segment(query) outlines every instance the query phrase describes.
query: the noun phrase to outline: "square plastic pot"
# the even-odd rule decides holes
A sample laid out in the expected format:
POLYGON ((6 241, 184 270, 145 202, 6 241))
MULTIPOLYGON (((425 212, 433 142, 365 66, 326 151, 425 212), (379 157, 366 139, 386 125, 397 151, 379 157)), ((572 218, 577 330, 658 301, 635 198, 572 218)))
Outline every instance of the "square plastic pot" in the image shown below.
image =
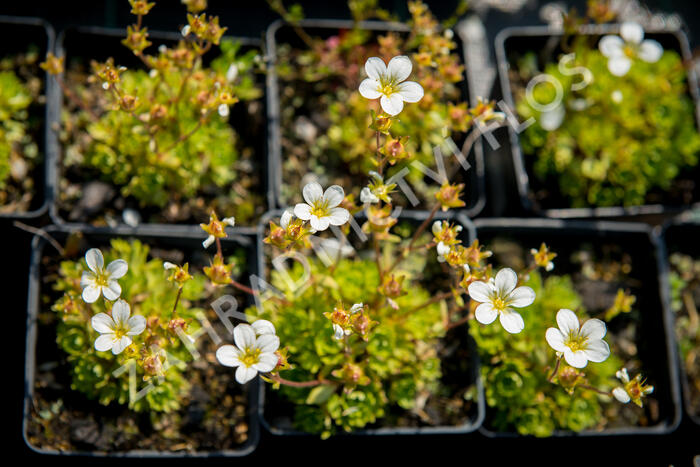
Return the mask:
MULTIPOLYGON (((45 102, 42 106, 41 119, 40 140, 36 142, 40 153, 40 161, 31 175, 34 179, 35 194, 27 211, 0 213, 0 218, 29 220, 41 218, 48 210, 53 198, 52 177, 51 173, 53 160, 57 151, 57 138, 55 132, 51 128, 50 123, 55 120, 56 110, 51 104, 55 99, 57 92, 57 86, 55 80, 47 73, 42 71, 43 93, 45 97, 45 102)), ((1 31, 0 36, 3 45, 2 56, 25 53, 29 45, 38 46, 38 61, 43 61, 47 53, 54 50, 55 35, 54 30, 50 24, 40 18, 0 16, 1 31)))
MULTIPOLYGON (((558 254, 552 274, 573 272, 570 255, 579 250, 584 243, 596 248, 606 244, 621 245, 631 258, 631 268, 630 277, 643 285, 635 289, 637 299, 634 308, 639 311, 640 320, 637 326, 635 343, 638 350, 638 359, 642 362, 644 375, 654 387, 653 397, 658 401, 659 416, 657 424, 641 427, 631 426, 608 428, 601 431, 585 430, 578 433, 561 430, 553 432, 554 437, 581 436, 635 435, 661 435, 673 432, 679 425, 681 418, 681 398, 678 380, 678 366, 671 314, 668 308, 663 280, 665 261, 660 237, 647 224, 603 221, 501 218, 476 220, 477 239, 487 248, 495 238, 506 238, 527 247, 536 247, 544 241, 553 252, 558 254)), ((514 432, 497 432, 488 427, 489 416, 494 410, 488 406, 486 420, 480 431, 490 437, 512 437, 521 436, 514 432)), ((524 318, 527 325, 527 314, 524 318)))
MULTIPOLYGON (((534 154, 524 154, 518 134, 513 127, 508 125, 508 141, 512 156, 512 161, 520 204, 527 211, 536 215, 554 218, 609 218, 625 216, 665 215, 700 205, 700 184, 694 188, 692 205, 672 205, 652 204, 636 206, 625 206, 573 208, 568 206, 565 199, 537 200, 535 194, 536 189, 545 186, 536 177, 532 169, 534 154)), ((515 66, 509 59, 511 53, 522 53, 556 47, 562 35, 562 31, 548 26, 532 26, 530 27, 513 27, 502 30, 495 39, 495 50, 499 77, 504 101, 512 110, 516 107, 508 70, 515 66)), ((681 30, 665 30, 647 29, 644 37, 656 40, 666 49, 677 51, 685 63, 690 63, 692 58, 687 36, 681 30)), ((687 79, 688 93, 695 105, 695 115, 696 125, 700 129, 700 111, 698 107, 698 80, 695 68, 687 68, 687 79)), ((619 25, 593 25, 580 28, 580 34, 591 36, 599 36, 619 33, 619 25)), ((700 164, 680 172, 696 180, 700 177, 700 164)))
MULTIPOLYGON (((282 191, 286 176, 283 172, 283 162, 285 158, 282 146, 280 87, 279 79, 276 71, 278 44, 288 43, 300 47, 306 47, 288 23, 278 20, 269 26, 266 33, 266 47, 270 62, 268 66, 267 81, 268 143, 268 185, 271 189, 270 205, 280 209, 284 208, 289 204, 284 198, 282 191)), ((477 216, 483 209, 486 202, 484 153, 482 140, 478 137, 468 154, 464 154, 470 167, 466 174, 462 167, 459 172, 465 179, 466 188, 464 199, 466 203, 463 213, 470 218, 477 216)), ((346 20, 318 19, 309 19, 298 22, 301 28, 308 31, 314 36, 329 37, 343 30, 348 30, 354 28, 354 22, 346 20)), ((389 32, 404 33, 410 30, 405 24, 379 21, 366 21, 358 23, 359 27, 377 34, 389 32)), ((470 88, 466 76, 460 87, 462 92, 461 101, 469 103, 470 88)), ((465 51, 461 40, 457 35, 454 39, 458 44, 461 61, 465 63, 465 51)), ((461 146, 464 142, 456 141, 457 146, 461 146)), ((429 183, 438 183, 431 180, 429 183)))
MULTIPOLYGON (((86 67, 90 60, 103 61, 113 56, 115 64, 136 70, 143 69, 143 63, 120 42, 127 32, 123 29, 96 27, 76 27, 63 30, 58 37, 56 45, 56 55, 65 57, 66 69, 70 66, 71 60, 76 57, 82 59, 86 67)), ((61 208, 60 199, 61 182, 65 169, 62 161, 66 151, 61 142, 57 141, 58 148, 51 162, 53 167, 52 180, 54 202, 51 206, 50 212, 52 221, 58 225, 80 225, 82 221, 71 220, 67 211, 61 208)), ((262 203, 269 198, 265 182, 267 168, 264 156, 266 139, 266 128, 262 121, 259 138, 251 142, 259 158, 251 162, 258 164, 255 170, 261 182, 258 188, 262 203)), ((149 39, 153 44, 144 51, 150 53, 161 45, 171 46, 183 39, 182 34, 158 31, 149 31, 149 39)), ((238 127, 243 128, 251 120, 243 109, 242 104, 232 106, 229 122, 233 129, 240 134, 238 127)), ((53 124, 57 129, 62 127, 61 115, 65 99, 59 88, 52 103, 55 108, 53 124)), ((224 36, 224 39, 232 39, 241 43, 244 50, 255 49, 263 51, 262 40, 244 37, 224 36)), ((246 226, 237 221, 236 230, 242 233, 254 233, 255 225, 246 226)), ((143 219, 137 226, 155 225, 160 227, 173 224, 154 222, 143 219)), ((122 217, 118 219, 119 226, 127 226, 122 217)), ((265 99, 263 95, 259 100, 261 106, 265 107, 265 99)), ((265 86, 261 79, 259 85, 264 94, 265 86)), ((236 214, 219 212, 222 217, 236 214)), ((263 107, 260 112, 262 119, 266 113, 263 107)), ((194 220, 188 224, 197 224, 194 220)), ((117 192, 119 187, 113 186, 117 192)), ((224 186, 221 191, 228 189, 224 186)), ((208 60, 208 54, 204 60, 208 60)))
MULTIPOLYGON (((40 364, 40 355, 47 352, 46 346, 54 347, 53 352, 64 352, 57 347, 55 334, 41 335, 39 317, 41 310, 49 305, 43 304, 41 298, 46 291, 42 282, 42 260, 53 247, 43 237, 35 236, 32 243, 32 250, 29 273, 26 336, 25 369, 25 394, 23 404, 23 436, 26 444, 31 450, 40 454, 71 456, 142 458, 237 457, 248 455, 257 447, 260 434, 259 422, 257 417, 258 409, 259 379, 255 379, 243 387, 247 400, 247 405, 245 415, 248 432, 247 440, 235 449, 190 452, 182 451, 134 450, 124 451, 91 451, 83 450, 61 451, 33 445, 30 441, 28 431, 32 416, 36 377, 40 364), (37 352, 41 344, 44 350, 37 352)), ((135 231, 129 228, 105 228, 66 226, 51 227, 45 231, 62 244, 71 233, 79 233, 90 245, 107 245, 112 238, 138 239, 147 245, 181 250, 188 261, 195 254, 202 254, 202 240, 206 235, 198 228, 176 225, 154 231, 153 226, 145 231, 135 231)), ((247 235, 234 234, 221 241, 224 253, 233 248, 244 248, 248 250, 247 262, 249 273, 255 273, 256 262, 255 237, 247 235)), ((232 342, 232 336, 219 334, 220 338, 226 342, 232 342)), ((203 335, 200 339, 209 339, 209 335, 203 335)), ((230 376, 233 380, 234 374, 233 370, 230 376)))
MULTIPOLYGON (((474 386, 476 395, 469 420, 461 425, 451 426, 424 426, 402 427, 382 426, 381 420, 369 428, 355 430, 349 433, 340 431, 333 437, 343 437, 351 439, 358 436, 383 436, 431 434, 436 435, 463 434, 474 432, 481 426, 485 413, 485 401, 482 381, 480 375, 480 362, 474 342, 464 325, 464 336, 461 345, 468 354, 469 362, 469 371, 463 375, 447 374, 451 379, 463 378, 465 387, 474 386)), ((318 436, 294 429, 287 409, 292 410, 293 404, 276 395, 273 390, 266 390, 266 384, 260 383, 260 392, 259 417, 264 428, 274 435, 283 436, 302 436, 309 437, 318 436), (286 405, 283 414, 275 413, 266 402, 266 397, 272 397, 278 398, 277 405, 286 405)), ((259 228, 257 241, 259 254, 257 267, 263 279, 270 280, 264 255, 263 242, 267 232, 269 221, 278 222, 282 211, 271 211, 265 215, 259 228)), ((457 223, 463 227, 461 238, 464 243, 471 243, 475 237, 474 224, 466 217, 462 215, 453 216, 440 213, 435 216, 435 220, 447 220, 457 223)), ((404 210, 398 216, 399 222, 408 221, 417 226, 429 216, 421 211, 412 211, 404 210)), ((360 227, 366 219, 365 213, 359 213, 354 217, 355 227, 351 228, 351 238, 355 229, 360 227)))

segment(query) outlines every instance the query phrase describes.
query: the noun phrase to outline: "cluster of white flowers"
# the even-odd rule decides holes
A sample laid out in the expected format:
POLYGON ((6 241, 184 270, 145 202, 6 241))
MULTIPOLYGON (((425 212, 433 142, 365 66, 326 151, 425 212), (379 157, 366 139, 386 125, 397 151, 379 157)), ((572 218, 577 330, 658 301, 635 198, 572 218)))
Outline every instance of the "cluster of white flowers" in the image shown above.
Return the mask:
POLYGON ((84 271, 81 277, 82 299, 89 304, 95 303, 102 294, 106 300, 112 301, 116 300, 111 309, 111 316, 106 313, 99 313, 92 317, 91 324, 94 330, 100 334, 94 344, 96 351, 105 351, 110 350, 116 355, 120 353, 132 343, 132 336, 139 335, 145 330, 146 321, 143 316, 137 315, 130 317, 131 313, 129 303, 119 298, 122 290, 117 280, 123 277, 128 271, 128 263, 121 259, 114 260, 105 269, 103 253, 95 247, 86 252, 85 258, 89 271, 84 271))
POLYGON ((266 373, 272 371, 277 365, 279 359, 275 352, 279 349, 280 341, 273 324, 266 320, 258 320, 251 324, 238 324, 233 331, 235 345, 224 345, 217 349, 216 358, 223 366, 236 367, 235 378, 238 383, 244 384, 253 379, 259 373, 266 373))

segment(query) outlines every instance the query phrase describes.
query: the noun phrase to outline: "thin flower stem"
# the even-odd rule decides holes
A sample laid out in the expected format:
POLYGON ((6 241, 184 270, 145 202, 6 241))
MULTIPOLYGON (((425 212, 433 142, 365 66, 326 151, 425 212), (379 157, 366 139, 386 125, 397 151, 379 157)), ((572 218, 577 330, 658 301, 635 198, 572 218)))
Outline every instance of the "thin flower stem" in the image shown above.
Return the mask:
POLYGON ((177 295, 174 303, 172 312, 172 316, 176 316, 177 314, 177 307, 182 294, 183 288, 181 285, 178 289, 177 295))
POLYGON ((468 315, 457 321, 447 323, 446 330, 449 330, 459 326, 466 323, 471 319, 471 315, 468 315))
POLYGON ((560 365, 562 357, 558 357, 556 362, 555 367, 552 373, 548 378, 547 381, 551 383, 554 377, 558 372, 560 365))
POLYGON ((271 380, 278 383, 289 386, 301 388, 306 387, 312 387, 320 385, 330 383, 323 379, 314 380, 302 382, 297 382, 288 380, 281 377, 277 375, 269 374, 266 377, 271 380))
POLYGON ((380 279, 380 283, 383 283, 384 273, 382 269, 381 262, 381 254, 378 241, 376 237, 377 236, 373 236, 373 242, 375 255, 376 267, 377 265, 378 272, 380 279))
POLYGON ((100 117, 90 108, 89 108, 87 104, 76 96, 73 91, 68 88, 60 77, 56 76, 56 81, 61 89, 64 95, 75 105, 80 108, 88 114, 93 121, 97 121, 100 117))
POLYGON ((420 310, 432 304, 437 303, 454 295, 451 291, 449 292, 442 292, 433 296, 433 297, 421 304, 409 310, 409 314, 420 310))
POLYGON ((208 112, 201 116, 196 126, 187 133, 182 135, 173 143, 162 152, 168 152, 176 148, 180 144, 188 139, 201 128, 209 114, 210 111, 206 111, 208 112))
POLYGON ((232 279, 231 278, 229 283, 234 287, 244 292, 254 296, 258 295, 258 292, 253 289, 238 282, 232 279))
POLYGON ((65 254, 64 250, 58 242, 45 231, 41 229, 33 227, 18 221, 13 221, 13 225, 21 230, 23 230, 41 237, 48 241, 62 256, 65 254))
POLYGON ((590 390, 602 395, 611 396, 611 393, 609 392, 603 391, 594 387, 588 385, 582 384, 578 386, 584 389, 590 390))

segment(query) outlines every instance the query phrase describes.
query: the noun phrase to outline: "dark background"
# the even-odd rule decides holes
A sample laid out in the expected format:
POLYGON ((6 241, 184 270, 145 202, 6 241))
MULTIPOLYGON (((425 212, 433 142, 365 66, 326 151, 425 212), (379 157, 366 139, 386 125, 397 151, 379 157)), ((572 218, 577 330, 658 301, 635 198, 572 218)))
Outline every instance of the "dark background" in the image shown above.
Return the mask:
MULTIPOLYGON (((463 436, 351 437, 322 441, 313 437, 278 438, 264 432, 257 450, 249 457, 237 459, 211 459, 204 462, 220 465, 251 465, 276 461, 283 465, 297 460, 305 465, 358 463, 372 465, 380 461, 412 465, 418 462, 443 463, 467 465, 498 465, 527 462, 536 465, 633 465, 637 466, 660 465, 693 466, 693 457, 700 454, 700 427, 685 419, 673 434, 663 436, 609 437, 554 439, 489 439, 477 433, 463 436)), ((5 400, 9 403, 4 415, 3 425, 7 430, 2 445, 5 459, 18 458, 77 466, 88 465, 147 464, 152 465, 179 464, 200 465, 204 460, 187 459, 181 460, 156 459, 142 460, 46 457, 42 459, 25 445, 21 433, 25 328, 27 281, 31 235, 15 228, 9 220, 0 220, 0 239, 4 247, 0 262, 0 279, 3 350, 6 365, 2 376, 6 382, 5 400)), ((61 0, 47 1, 25 0, 1 0, 0 15, 39 16, 51 23, 58 33, 66 27, 84 25, 124 27, 132 22, 127 0, 61 0)), ((228 35, 262 37, 267 26, 278 17, 264 1, 210 0, 207 12, 220 16, 221 24, 229 28, 228 35)), ((510 14, 492 10, 481 12, 491 46, 497 32, 505 26, 542 24, 538 11, 543 3, 530 0, 518 13, 510 14)), ((651 11, 674 12, 681 16, 692 47, 696 46, 700 28, 699 1, 645 1, 651 11)), ((160 0, 147 18, 146 25, 151 29, 173 30, 183 25, 185 9, 178 0, 160 0)), ((349 18, 349 13, 344 0, 300 1, 308 18, 349 18)), ((445 18, 453 11, 456 1, 426 1, 437 16, 445 18)), ((405 1, 381 1, 384 7, 404 18, 408 15, 405 1)), ((585 12, 585 1, 564 2, 585 12)))

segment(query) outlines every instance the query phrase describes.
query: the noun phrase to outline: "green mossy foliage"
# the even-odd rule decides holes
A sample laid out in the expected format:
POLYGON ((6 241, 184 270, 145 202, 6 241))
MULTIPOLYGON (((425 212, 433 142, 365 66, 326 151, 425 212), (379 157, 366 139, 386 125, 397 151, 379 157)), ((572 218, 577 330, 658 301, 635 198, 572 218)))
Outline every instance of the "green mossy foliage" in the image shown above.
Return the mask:
MULTIPOLYGON (((81 298, 80 278, 83 271, 88 271, 85 261, 63 261, 54 287, 65 294, 51 307, 61 317, 57 329, 57 343, 66 354, 72 370, 72 388, 103 404, 118 403, 138 412, 145 411, 168 412, 179 408, 188 389, 188 382, 183 373, 185 363, 192 360, 191 354, 176 333, 168 329, 177 293, 177 286, 166 280, 168 273, 163 267, 163 261, 156 258, 148 260, 149 248, 137 240, 129 241, 117 239, 111 241, 111 248, 104 252, 105 265, 116 259, 125 259, 129 267, 127 274, 119 280, 122 289, 121 298, 131 306, 131 316, 142 315, 149 321, 146 330, 138 336, 133 336, 133 343, 119 355, 113 355, 111 351, 99 352, 94 348, 94 342, 99 335, 89 323, 93 315, 110 310, 113 303, 100 298, 94 304, 86 304, 81 298), (168 354, 159 358, 164 370, 160 378, 145 371, 144 363, 157 352, 154 345, 168 354), (129 374, 134 369, 137 392, 145 388, 149 381, 156 387, 135 403, 130 403, 129 374), (126 365, 127 371, 115 377, 112 372, 126 365)), ((178 317, 192 322, 192 330, 196 329, 196 315, 202 311, 191 304, 203 299, 205 279, 202 274, 193 274, 194 278, 185 284, 177 310, 178 317)))
MULTIPOLYGON (((494 413, 491 429, 499 431, 516 431, 521 434, 542 437, 549 436, 556 430, 579 431, 596 427, 604 420, 602 397, 591 391, 576 389, 572 396, 561 386, 547 381, 555 362, 555 352, 547 343, 544 336, 548 327, 556 327, 556 314, 561 307, 575 310, 580 320, 584 321, 589 318, 581 308, 582 301, 574 289, 569 276, 551 276, 545 279, 534 271, 525 285, 532 287, 536 294, 536 299, 523 315, 526 328, 519 334, 509 334, 498 325, 483 325, 474 320, 469 321, 471 332, 477 343, 481 358, 486 400, 494 413)), ((622 366, 622 362, 613 354, 602 363, 589 363, 583 371, 590 386, 603 390, 611 390, 615 383, 615 374, 622 366)))
MULTIPOLYGON (((657 63, 648 63, 636 58, 627 74, 621 77, 614 76, 607 69, 608 58, 581 41, 573 49, 576 58, 565 67, 564 75, 556 62, 548 64, 544 71, 562 84, 565 118, 560 127, 553 131, 546 131, 537 123, 529 127, 520 136, 524 154, 535 158, 534 173, 542 180, 556 180, 562 195, 570 201, 572 207, 628 205, 644 204, 649 192, 656 189, 668 190, 682 169, 697 165, 700 141, 695 119, 694 103, 687 94, 686 74, 680 55, 667 49, 657 63), (593 81, 582 90, 572 91, 571 86, 581 82, 582 74, 575 72, 574 67, 585 67, 592 73, 593 81), (613 93, 622 97, 619 102, 614 102, 613 93), (584 110, 573 110, 578 105, 584 106, 584 110)), ((520 74, 529 80, 538 72, 534 52, 522 57, 518 65, 520 74)), ((550 84, 541 84, 534 88, 533 97, 538 103, 547 104, 555 99, 555 88, 550 84)), ((539 121, 540 113, 529 104, 524 94, 518 98, 517 109, 523 119, 534 117, 539 121)))
MULTIPOLYGON (((77 165, 102 173, 102 179, 120 187, 121 195, 135 197, 142 206, 163 207, 171 201, 187 204, 188 200, 204 195, 216 195, 209 208, 229 212, 235 208, 239 221, 245 221, 259 210, 254 197, 242 197, 234 191, 233 183, 240 183, 242 178, 235 168, 244 151, 250 152, 251 148, 243 148, 240 137, 229 124, 228 119, 217 114, 216 109, 201 124, 202 108, 195 103, 202 92, 215 90, 215 82, 225 77, 231 64, 235 64, 238 70, 234 81, 230 83, 233 96, 243 102, 260 98, 262 93, 253 73, 256 66, 257 50, 241 51, 241 43, 231 40, 222 40, 220 47, 221 54, 206 67, 197 59, 192 70, 182 67, 169 67, 152 75, 146 70, 127 70, 121 73, 120 86, 123 94, 136 97, 138 104, 132 112, 108 106, 95 122, 83 115, 89 137, 87 146, 83 137, 76 138, 75 145, 67 149, 66 166, 77 165), (149 123, 153 116, 153 109, 158 103, 167 109, 166 116, 158 118, 158 124, 149 134, 149 123)), ((103 91, 94 88, 93 93, 103 91)))
MULTIPOLYGON (((296 297, 281 273, 273 271, 270 283, 283 293, 292 304, 285 304, 272 300, 265 303, 262 310, 251 308, 247 313, 273 322, 283 345, 289 348, 290 362, 295 368, 285 372, 284 378, 295 381, 307 381, 319 378, 330 379, 332 383, 311 389, 282 386, 280 392, 295 405, 295 423, 298 429, 327 437, 339 429, 346 431, 362 428, 385 416, 390 406, 396 405, 408 410, 414 407, 418 391, 429 390, 433 394, 437 389, 441 375, 440 361, 436 353, 439 338, 444 334, 443 311, 439 304, 430 305, 413 314, 409 310, 430 300, 431 295, 417 283, 405 287, 407 294, 396 299, 401 311, 395 311, 387 305, 373 305, 372 300, 378 297, 379 276, 374 262, 367 259, 344 259, 338 265, 333 274, 329 274, 325 266, 317 261, 311 262, 312 284, 296 297), (345 355, 343 341, 334 341, 332 323, 323 315, 340 302, 348 306, 354 303, 370 304, 369 317, 379 323, 370 331, 367 343, 354 334, 348 337, 350 354, 345 355), (358 365, 369 379, 369 384, 348 385, 331 376, 332 371, 339 370, 347 361, 358 365)), ((293 278, 301 277, 304 268, 296 262, 290 273, 293 278)))

